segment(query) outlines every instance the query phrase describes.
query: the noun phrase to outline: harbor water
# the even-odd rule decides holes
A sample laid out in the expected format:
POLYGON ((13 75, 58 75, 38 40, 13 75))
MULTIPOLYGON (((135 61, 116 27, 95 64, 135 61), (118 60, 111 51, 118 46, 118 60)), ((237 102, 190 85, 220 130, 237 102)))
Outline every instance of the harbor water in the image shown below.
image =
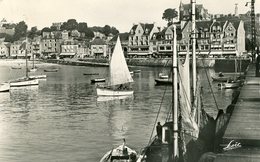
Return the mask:
MULTIPOLYGON (((127 145, 139 152, 144 147, 148 144, 157 113, 161 105, 161 112, 158 119, 163 124, 171 108, 171 86, 155 86, 154 80, 162 70, 167 71, 169 69, 163 68, 139 67, 130 67, 131 70, 141 70, 141 73, 135 73, 133 77, 134 81, 134 95, 127 98, 119 98, 112 100, 109 98, 101 98, 96 96, 95 84, 91 84, 90 80, 94 78, 107 77, 108 67, 97 67, 71 66, 43 63, 37 62, 38 71, 30 75, 46 74, 47 78, 39 81, 39 86, 27 87, 13 88, 7 93, 0 93, 0 161, 7 162, 38 162, 55 161, 70 162, 74 161, 81 162, 97 162, 105 153, 123 142, 122 138, 126 139, 127 145), (52 68, 59 68, 58 72, 54 72, 44 73, 44 69, 49 69, 52 68), (82 75, 85 73, 99 73, 99 75, 82 75)), ((206 73, 210 76, 215 74, 214 69, 198 69, 203 88, 203 104, 206 111, 211 115, 215 117, 217 113, 217 108, 212 96, 206 73)), ((11 66, 17 64, 17 61, 9 61, 0 60, 0 82, 16 79, 25 75, 25 61, 22 60, 19 62, 23 69, 12 69, 11 66)), ((214 94, 219 108, 225 109, 231 102, 233 90, 219 90, 217 85, 218 83, 211 82, 214 94)))

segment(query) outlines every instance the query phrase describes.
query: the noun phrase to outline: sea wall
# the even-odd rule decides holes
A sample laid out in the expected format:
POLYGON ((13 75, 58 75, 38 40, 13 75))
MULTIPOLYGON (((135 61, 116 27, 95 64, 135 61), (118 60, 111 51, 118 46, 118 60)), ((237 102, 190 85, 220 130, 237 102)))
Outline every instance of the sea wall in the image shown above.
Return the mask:
MULTIPOLYGON (((250 62, 250 60, 248 59, 236 60, 238 59, 229 59, 209 58, 198 58, 197 61, 197 67, 200 67, 213 68, 217 71, 230 72, 234 72, 235 70, 235 62, 237 62, 237 66, 239 70, 240 64, 241 64, 242 71, 244 69, 245 69, 250 62)), ((97 59, 90 58, 86 59, 71 59, 47 60, 43 60, 43 62, 54 63, 62 64, 65 65, 86 66, 108 66, 108 59, 97 59)), ((172 66, 172 62, 171 58, 165 58, 161 59, 155 58, 144 58, 146 59, 140 58, 136 58, 132 59, 126 59, 128 65, 131 66, 140 66, 161 67, 170 67, 172 66)), ((191 60, 190 63, 192 63, 191 60)))

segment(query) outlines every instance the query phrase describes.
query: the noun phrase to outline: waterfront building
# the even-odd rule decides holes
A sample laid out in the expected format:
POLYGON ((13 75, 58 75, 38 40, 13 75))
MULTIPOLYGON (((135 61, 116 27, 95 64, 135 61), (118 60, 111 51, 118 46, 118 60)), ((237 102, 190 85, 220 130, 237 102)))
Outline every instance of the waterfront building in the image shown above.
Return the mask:
POLYGON ((244 23, 242 20, 238 21, 234 21, 228 20, 226 26, 224 30, 223 45, 223 56, 242 56, 245 51, 245 34, 244 23))
POLYGON ((76 56, 78 58, 83 58, 90 57, 91 53, 90 47, 90 43, 89 42, 81 41, 83 42, 79 42, 78 45, 78 50, 76 56))
POLYGON ((151 46, 150 45, 150 41, 152 37, 153 34, 158 32, 161 30, 157 27, 156 27, 154 23, 152 24, 146 24, 141 23, 137 24, 134 24, 130 31, 129 35, 128 52, 128 56, 131 57, 148 57, 152 56, 153 47, 151 46))
POLYGON ((78 50, 78 42, 77 42, 73 40, 67 40, 69 41, 64 41, 61 45, 61 53, 59 54, 59 58, 72 58, 77 54, 78 50))
MULTIPOLYGON (((186 21, 191 20, 191 4, 183 4, 181 1, 179 8, 179 21, 186 21)), ((196 4, 196 20, 210 20, 211 18, 211 14, 209 14, 207 9, 204 8, 202 4, 196 4)))
POLYGON ((62 36, 62 32, 60 31, 54 31, 52 32, 43 32, 42 37, 41 46, 41 50, 44 57, 50 57, 52 55, 56 55, 60 53, 60 46, 63 41, 62 36))
POLYGON ((111 39, 108 44, 108 51, 110 55, 112 54, 117 40, 118 35, 120 38, 121 44, 125 57, 129 56, 128 55, 128 45, 129 33, 120 33, 118 34, 111 39))
POLYGON ((17 42, 12 43, 10 47, 10 57, 13 58, 25 58, 26 48, 26 42, 19 41, 15 41, 17 42))
POLYGON ((94 39, 91 43, 91 57, 100 58, 104 57, 108 57, 108 46, 106 42, 102 39, 98 37, 94 39))
POLYGON ((204 21, 200 21, 196 22, 196 38, 197 42, 196 49, 198 55, 203 55, 207 57, 207 56, 211 55, 210 49, 211 49, 210 29, 211 26, 213 22, 214 21, 208 20, 204 21))
POLYGON ((11 44, 7 42, 0 42, 0 58, 5 57, 9 57, 10 46, 11 44))

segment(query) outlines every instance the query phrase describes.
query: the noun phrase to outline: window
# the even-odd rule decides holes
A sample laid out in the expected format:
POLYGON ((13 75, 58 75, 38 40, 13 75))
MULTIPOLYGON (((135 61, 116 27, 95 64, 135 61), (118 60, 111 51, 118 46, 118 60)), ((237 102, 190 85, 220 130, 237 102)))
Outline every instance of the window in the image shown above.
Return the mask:
POLYGON ((160 46, 160 50, 164 50, 165 49, 164 46, 160 46))

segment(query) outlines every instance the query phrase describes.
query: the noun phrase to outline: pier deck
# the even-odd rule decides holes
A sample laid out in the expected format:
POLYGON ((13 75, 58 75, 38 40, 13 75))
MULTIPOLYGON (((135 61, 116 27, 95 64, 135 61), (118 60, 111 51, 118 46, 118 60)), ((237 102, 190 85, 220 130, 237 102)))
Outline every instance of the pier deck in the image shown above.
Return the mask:
POLYGON ((229 142, 233 140, 240 143, 242 147, 235 149, 231 150, 218 154, 214 162, 255 162, 260 161, 260 77, 255 77, 255 66, 250 66, 246 76, 246 80, 245 84, 241 89, 239 97, 223 137, 222 142, 225 147, 229 142))

